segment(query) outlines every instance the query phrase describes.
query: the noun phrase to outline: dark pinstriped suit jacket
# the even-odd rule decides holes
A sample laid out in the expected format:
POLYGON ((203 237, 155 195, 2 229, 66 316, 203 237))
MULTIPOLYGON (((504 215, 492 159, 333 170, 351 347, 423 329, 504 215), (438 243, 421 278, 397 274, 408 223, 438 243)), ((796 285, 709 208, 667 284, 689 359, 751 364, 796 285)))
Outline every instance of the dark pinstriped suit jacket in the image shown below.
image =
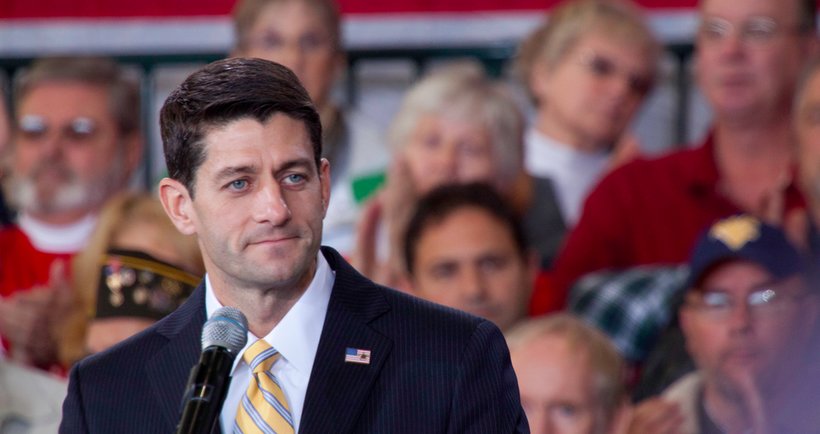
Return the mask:
MULTIPOLYGON (((336 276, 327 314, 308 387, 299 433, 489 433, 529 433, 527 422, 521 407, 516 380, 503 336, 492 323, 376 285, 359 274, 332 249, 324 247, 323 252, 336 276), (371 350, 370 365, 344 363, 346 347, 371 350)), ((201 329, 205 321, 204 288, 202 283, 188 301, 176 311, 144 332, 105 352, 85 359, 72 369, 60 433, 173 433, 180 415, 181 401, 190 370, 199 358, 201 329)))

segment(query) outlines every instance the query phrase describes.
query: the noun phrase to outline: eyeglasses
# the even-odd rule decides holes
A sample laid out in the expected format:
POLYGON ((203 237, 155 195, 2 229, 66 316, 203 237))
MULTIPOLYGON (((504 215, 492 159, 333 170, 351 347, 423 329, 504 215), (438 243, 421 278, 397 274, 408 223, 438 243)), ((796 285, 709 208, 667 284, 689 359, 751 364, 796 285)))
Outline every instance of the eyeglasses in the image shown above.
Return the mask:
POLYGON ((49 131, 54 130, 61 134, 63 138, 73 141, 82 141, 91 138, 97 131, 97 123, 93 119, 81 116, 73 119, 64 125, 55 127, 48 124, 42 116, 36 115, 26 115, 21 117, 18 123, 18 132, 22 138, 30 140, 37 140, 42 138, 47 135, 49 131))
POLYGON ((788 26, 777 23, 773 18, 761 16, 759 17, 753 17, 739 24, 739 25, 722 18, 710 18, 703 20, 700 24, 698 31, 699 35, 707 42, 718 42, 726 40, 731 34, 736 32, 739 39, 745 43, 761 45, 768 43, 778 35, 788 31, 800 31, 802 27, 795 25, 788 26))
POLYGON ((645 95, 652 86, 653 81, 651 77, 623 70, 611 59, 595 53, 589 53, 581 58, 582 65, 586 67, 590 73, 599 78, 606 79, 622 76, 626 80, 630 91, 638 95, 645 95))
MULTIPOLYGON (((772 317, 780 315, 794 305, 794 302, 806 297, 806 293, 796 294, 788 294, 785 289, 776 289, 772 287, 764 287, 748 294, 743 302, 748 306, 751 314, 757 317, 772 317)), ((687 304, 712 319, 721 320, 728 318, 741 302, 724 291, 690 292, 687 304)))

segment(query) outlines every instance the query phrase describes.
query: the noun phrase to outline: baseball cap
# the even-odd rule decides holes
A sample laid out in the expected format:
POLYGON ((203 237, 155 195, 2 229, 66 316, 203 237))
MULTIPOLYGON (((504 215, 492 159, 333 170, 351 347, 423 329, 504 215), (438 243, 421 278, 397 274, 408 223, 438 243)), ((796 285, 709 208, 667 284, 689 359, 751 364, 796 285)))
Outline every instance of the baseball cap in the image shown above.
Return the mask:
POLYGON ((760 265, 777 279, 783 279, 805 271, 805 261, 780 229, 765 223, 751 215, 741 214, 720 220, 715 223, 700 236, 690 256, 690 272, 686 288, 696 287, 703 279, 705 274, 720 263, 735 260, 747 261, 760 265))

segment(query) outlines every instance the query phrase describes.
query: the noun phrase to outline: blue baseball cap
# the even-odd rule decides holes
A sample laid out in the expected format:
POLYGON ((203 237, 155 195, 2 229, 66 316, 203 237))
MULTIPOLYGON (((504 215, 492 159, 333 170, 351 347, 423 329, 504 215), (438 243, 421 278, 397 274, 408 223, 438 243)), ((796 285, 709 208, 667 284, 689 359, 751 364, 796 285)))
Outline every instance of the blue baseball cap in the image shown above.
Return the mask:
POLYGON ((782 279, 805 272, 805 261, 781 230, 763 222, 751 215, 742 214, 719 220, 703 233, 697 242, 690 256, 690 273, 687 283, 687 288, 697 287, 708 272, 721 263, 738 260, 751 262, 760 265, 777 279, 782 279))

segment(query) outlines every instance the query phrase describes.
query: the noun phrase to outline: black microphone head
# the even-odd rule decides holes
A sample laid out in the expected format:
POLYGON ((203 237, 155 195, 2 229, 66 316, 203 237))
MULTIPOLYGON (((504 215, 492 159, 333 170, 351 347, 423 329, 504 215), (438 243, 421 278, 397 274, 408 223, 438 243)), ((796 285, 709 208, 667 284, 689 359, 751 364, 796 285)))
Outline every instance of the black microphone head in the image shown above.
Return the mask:
POLYGON ((235 355, 244 347, 247 341, 247 333, 248 329, 247 320, 243 313, 239 309, 232 307, 223 307, 216 310, 206 322, 203 329, 202 336, 202 346, 203 350, 212 346, 217 346, 225 348, 231 353, 235 355))

